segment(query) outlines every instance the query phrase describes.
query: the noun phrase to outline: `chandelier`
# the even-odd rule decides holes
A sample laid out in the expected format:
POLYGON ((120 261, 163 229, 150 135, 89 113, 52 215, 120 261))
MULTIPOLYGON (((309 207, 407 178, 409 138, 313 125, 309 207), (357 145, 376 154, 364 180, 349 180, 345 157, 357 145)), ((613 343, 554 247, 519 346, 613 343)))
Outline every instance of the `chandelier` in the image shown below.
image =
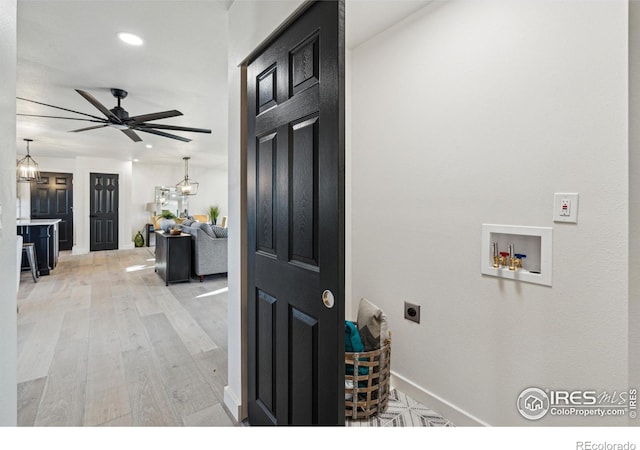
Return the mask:
POLYGON ((16 178, 18 182, 40 181, 40 172, 38 164, 35 161, 29 154, 29 143, 33 141, 32 139, 24 139, 27 143, 27 154, 24 158, 20 159, 17 163, 16 172, 16 178))
POLYGON ((185 162, 185 175, 183 180, 176 184, 177 193, 180 195, 196 195, 199 185, 200 184, 189 179, 188 170, 188 163, 189 157, 182 157, 185 162))

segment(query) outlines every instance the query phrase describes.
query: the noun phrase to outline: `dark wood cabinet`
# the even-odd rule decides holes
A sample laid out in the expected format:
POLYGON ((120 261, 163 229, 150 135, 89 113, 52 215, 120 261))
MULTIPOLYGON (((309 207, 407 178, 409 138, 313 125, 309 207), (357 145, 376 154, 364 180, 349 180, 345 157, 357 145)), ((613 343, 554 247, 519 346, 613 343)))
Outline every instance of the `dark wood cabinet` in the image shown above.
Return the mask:
MULTIPOLYGON (((59 255, 58 230, 58 225, 61 219, 33 219, 29 220, 17 220, 17 234, 22 235, 24 243, 34 243, 37 265, 37 269, 40 276, 47 275, 56 267, 59 255)), ((28 269, 29 265, 26 256, 23 254, 22 265, 22 269, 28 269)))
POLYGON ((191 265, 191 236, 187 234, 174 235, 166 234, 160 231, 155 231, 156 245, 156 271, 165 282, 167 286, 173 282, 190 281, 191 265))

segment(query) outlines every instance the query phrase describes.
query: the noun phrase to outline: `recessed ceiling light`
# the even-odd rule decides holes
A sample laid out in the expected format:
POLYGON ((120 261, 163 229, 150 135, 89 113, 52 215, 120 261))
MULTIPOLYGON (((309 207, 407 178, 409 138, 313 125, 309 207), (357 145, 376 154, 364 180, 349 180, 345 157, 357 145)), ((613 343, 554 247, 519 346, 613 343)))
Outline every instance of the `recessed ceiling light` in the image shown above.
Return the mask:
POLYGON ((135 158, 134 160, 133 158, 133 162, 139 162, 139 159, 135 158))
POLYGON ((123 32, 118 34, 119 39, 126 43, 130 45, 137 46, 139 46, 143 44, 143 40, 139 37, 133 34, 123 32))
POLYGON ((147 144, 146 147, 147 148, 149 149, 153 147, 151 144, 147 144))

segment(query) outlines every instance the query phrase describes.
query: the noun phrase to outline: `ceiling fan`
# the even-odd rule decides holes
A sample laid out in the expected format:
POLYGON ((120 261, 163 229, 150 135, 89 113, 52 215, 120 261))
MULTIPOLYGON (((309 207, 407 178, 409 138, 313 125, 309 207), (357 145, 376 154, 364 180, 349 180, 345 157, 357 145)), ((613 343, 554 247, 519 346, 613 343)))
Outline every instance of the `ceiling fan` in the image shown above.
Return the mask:
POLYGON ((180 131, 202 133, 211 133, 210 129, 195 128, 160 124, 152 124, 147 122, 184 115, 179 111, 175 110, 132 116, 121 106, 121 100, 127 97, 128 91, 117 88, 110 88, 112 95, 117 98, 117 106, 111 109, 107 108, 89 93, 78 89, 76 91, 103 114, 105 118, 24 98, 16 97, 18 99, 90 117, 91 119, 45 115, 25 114, 16 114, 20 116, 40 117, 76 120, 100 123, 99 125, 73 130, 70 132, 80 132, 107 127, 111 127, 120 130, 132 140, 138 142, 143 141, 135 131, 143 132, 187 142, 192 140, 159 130, 180 131))

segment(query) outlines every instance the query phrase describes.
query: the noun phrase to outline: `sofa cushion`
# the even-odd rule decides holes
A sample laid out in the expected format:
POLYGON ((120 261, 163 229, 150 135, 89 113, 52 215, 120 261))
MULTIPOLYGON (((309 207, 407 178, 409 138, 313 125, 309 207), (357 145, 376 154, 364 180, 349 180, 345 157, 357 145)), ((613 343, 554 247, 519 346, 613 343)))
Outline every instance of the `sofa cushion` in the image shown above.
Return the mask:
POLYGON ((212 228, 217 238, 227 238, 228 236, 228 229, 226 228, 221 227, 221 226, 214 225, 210 228, 212 228))
POLYGON ((191 219, 185 219, 182 223, 183 226, 188 227, 192 225, 195 221, 191 219))
POLYGON ((201 223, 199 226, 199 227, 204 233, 213 238, 215 238, 217 237, 214 231, 211 226, 211 225, 205 223, 201 223))

